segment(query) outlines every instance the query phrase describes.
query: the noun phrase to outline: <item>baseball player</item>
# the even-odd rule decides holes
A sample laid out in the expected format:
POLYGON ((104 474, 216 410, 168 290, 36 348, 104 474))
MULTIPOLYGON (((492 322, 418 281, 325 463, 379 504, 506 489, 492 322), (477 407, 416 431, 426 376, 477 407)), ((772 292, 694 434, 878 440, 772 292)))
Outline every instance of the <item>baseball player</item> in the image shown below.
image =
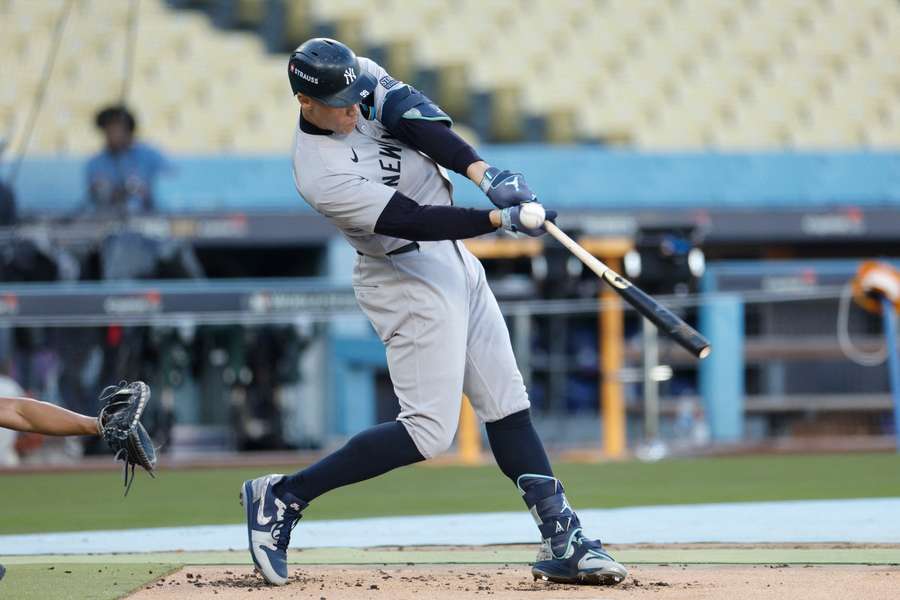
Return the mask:
MULTIPOLYGON (((352 284, 359 304, 385 345, 390 376, 401 409, 396 421, 377 425, 354 436, 341 449, 291 476, 273 474, 246 481, 241 487, 241 500, 246 512, 250 550, 257 568, 269 583, 281 585, 288 581, 287 552, 292 529, 310 501, 332 489, 377 476, 395 468, 431 458, 449 449, 456 431, 462 393, 466 394, 480 419, 485 422, 491 449, 502 472, 516 485, 537 524, 543 542, 532 572, 536 579, 570 583, 615 584, 626 578, 627 570, 606 553, 599 541, 586 538, 531 422, 528 397, 512 351, 508 331, 479 261, 458 241, 502 229, 531 236, 543 235, 544 211, 521 174, 490 166, 451 129, 452 119, 417 89, 394 79, 374 61, 356 56, 344 43, 317 37, 299 46, 289 58, 288 77, 301 109, 293 148, 293 175, 297 189, 307 203, 334 223, 357 252, 352 284), (465 175, 483 190, 496 209, 478 210, 452 206, 452 187, 445 168, 465 175)), ((547 209, 546 218, 553 219, 556 213, 547 209)))

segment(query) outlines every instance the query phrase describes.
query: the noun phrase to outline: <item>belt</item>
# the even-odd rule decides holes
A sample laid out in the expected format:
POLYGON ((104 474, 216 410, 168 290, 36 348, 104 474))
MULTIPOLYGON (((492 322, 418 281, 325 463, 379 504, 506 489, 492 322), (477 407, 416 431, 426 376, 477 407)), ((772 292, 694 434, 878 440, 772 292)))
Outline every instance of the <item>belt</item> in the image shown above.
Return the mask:
MULTIPOLYGON (((414 241, 410 243, 395 249, 385 254, 385 256, 393 256, 408 253, 417 250, 419 250, 420 246, 417 242, 414 241)), ((369 256, 365 255, 357 250, 357 254, 361 256, 369 256)))

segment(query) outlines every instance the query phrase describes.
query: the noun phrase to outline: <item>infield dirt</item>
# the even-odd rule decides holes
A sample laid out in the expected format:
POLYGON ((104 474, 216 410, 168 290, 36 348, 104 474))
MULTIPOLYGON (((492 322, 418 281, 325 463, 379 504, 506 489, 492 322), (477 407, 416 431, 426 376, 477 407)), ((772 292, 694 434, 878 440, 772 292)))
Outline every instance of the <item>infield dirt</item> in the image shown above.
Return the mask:
POLYGON ((590 587, 550 584, 532 580, 528 566, 521 565, 392 565, 385 566, 295 566, 290 583, 283 587, 269 587, 248 567, 218 566, 187 567, 176 573, 145 586, 129 597, 134 600, 157 600, 181 598, 226 600, 232 598, 339 600, 377 599, 382 600, 452 600, 473 598, 557 600, 568 599, 611 599, 700 600, 713 599, 770 600, 863 599, 868 600, 897 599, 900 588, 900 566, 697 565, 633 566, 627 582, 616 587, 590 587))

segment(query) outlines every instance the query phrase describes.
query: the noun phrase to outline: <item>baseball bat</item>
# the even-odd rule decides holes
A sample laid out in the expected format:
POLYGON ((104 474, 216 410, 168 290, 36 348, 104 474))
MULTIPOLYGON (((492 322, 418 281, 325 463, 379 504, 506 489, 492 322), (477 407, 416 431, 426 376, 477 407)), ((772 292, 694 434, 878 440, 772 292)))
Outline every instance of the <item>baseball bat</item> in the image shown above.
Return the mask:
POLYGON ((591 254, 550 221, 545 221, 544 226, 547 232, 576 256, 599 277, 611 286, 620 296, 640 313, 692 354, 700 359, 707 357, 711 351, 710 343, 698 332, 673 313, 591 254))

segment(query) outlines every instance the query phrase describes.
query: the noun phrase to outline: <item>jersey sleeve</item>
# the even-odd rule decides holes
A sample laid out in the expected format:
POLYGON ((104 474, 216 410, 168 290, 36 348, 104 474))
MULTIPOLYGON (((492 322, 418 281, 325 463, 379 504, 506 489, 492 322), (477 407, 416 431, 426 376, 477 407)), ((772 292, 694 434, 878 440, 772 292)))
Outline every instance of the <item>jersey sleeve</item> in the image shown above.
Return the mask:
POLYGON ((370 102, 363 105, 369 107, 370 114, 364 115, 370 120, 377 120, 381 121, 382 110, 388 93, 392 91, 398 91, 408 88, 407 84, 393 78, 388 73, 383 67, 371 59, 364 57, 358 57, 360 67, 375 78, 377 82, 374 93, 370 102))
POLYGON ((430 121, 441 121, 452 126, 452 119, 424 94, 407 84, 391 77, 385 69, 370 59, 360 56, 359 61, 362 69, 374 76, 377 81, 372 100, 367 104, 361 105, 365 117, 371 120, 376 119, 391 131, 401 118, 430 121))
POLYGON ((299 180, 295 170, 294 175, 295 183, 300 194, 319 212, 331 220, 342 230, 353 232, 375 233, 375 226, 381 214, 395 192, 393 188, 352 173, 327 172, 311 183, 305 183, 299 180))
POLYGON ((377 79, 377 84, 370 102, 361 104, 360 108, 366 118, 378 120, 398 139, 427 155, 440 165, 463 175, 469 165, 481 159, 476 150, 451 130, 452 119, 426 96, 411 86, 394 79, 378 64, 368 58, 359 58, 361 67, 377 79))

